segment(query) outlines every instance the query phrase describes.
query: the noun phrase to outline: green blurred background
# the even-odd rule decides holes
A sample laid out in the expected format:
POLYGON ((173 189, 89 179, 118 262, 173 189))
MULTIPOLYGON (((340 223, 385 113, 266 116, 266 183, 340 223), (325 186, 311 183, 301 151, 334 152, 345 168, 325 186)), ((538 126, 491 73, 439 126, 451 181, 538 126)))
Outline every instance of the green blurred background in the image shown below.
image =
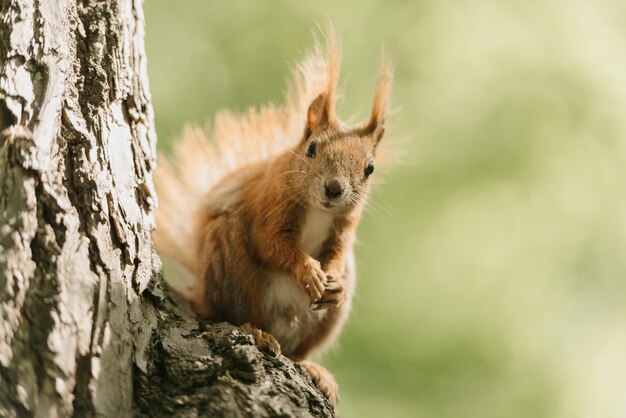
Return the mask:
POLYGON ((292 66, 313 44, 312 34, 331 17, 343 39, 342 99, 338 114, 352 120, 366 117, 371 101, 378 53, 383 42, 395 58, 398 67, 393 100, 396 113, 388 122, 388 138, 405 138, 404 155, 374 192, 372 208, 361 224, 357 251, 359 274, 353 313, 337 347, 322 360, 337 377, 341 390, 340 410, 343 417, 626 417, 626 89, 626 4, 623 0, 461 1, 268 2, 250 0, 229 2, 147 0, 145 6, 149 67, 160 149, 164 151, 186 123, 206 124, 222 106, 240 110, 270 101, 280 103, 292 66))

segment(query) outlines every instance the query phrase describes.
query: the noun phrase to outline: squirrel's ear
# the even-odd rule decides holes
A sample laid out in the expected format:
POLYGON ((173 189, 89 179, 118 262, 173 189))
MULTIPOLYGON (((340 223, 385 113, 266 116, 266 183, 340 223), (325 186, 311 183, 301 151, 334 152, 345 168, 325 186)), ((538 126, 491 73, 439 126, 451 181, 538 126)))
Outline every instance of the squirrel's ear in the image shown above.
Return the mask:
POLYGON ((328 106, 325 94, 320 94, 317 98, 313 100, 308 109, 307 116, 307 123, 305 133, 305 137, 308 138, 315 129, 322 124, 327 122, 329 119, 328 106))
POLYGON ((393 79, 393 65, 390 59, 383 51, 380 61, 372 110, 370 118, 366 126, 365 131, 374 138, 375 147, 380 141, 384 132, 384 125, 388 110, 390 96, 393 79))

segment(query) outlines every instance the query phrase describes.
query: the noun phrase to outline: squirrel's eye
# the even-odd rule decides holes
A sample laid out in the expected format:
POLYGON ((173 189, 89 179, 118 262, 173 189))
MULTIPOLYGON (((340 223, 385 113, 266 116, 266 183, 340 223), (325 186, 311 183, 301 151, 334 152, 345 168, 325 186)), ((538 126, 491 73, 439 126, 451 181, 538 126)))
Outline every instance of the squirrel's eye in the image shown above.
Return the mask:
POLYGON ((314 158, 316 154, 316 144, 315 142, 311 142, 307 148, 305 153, 307 157, 312 158, 314 158))
POLYGON ((371 163, 369 163, 365 169, 365 173, 364 171, 365 177, 369 177, 374 171, 374 165, 371 163))

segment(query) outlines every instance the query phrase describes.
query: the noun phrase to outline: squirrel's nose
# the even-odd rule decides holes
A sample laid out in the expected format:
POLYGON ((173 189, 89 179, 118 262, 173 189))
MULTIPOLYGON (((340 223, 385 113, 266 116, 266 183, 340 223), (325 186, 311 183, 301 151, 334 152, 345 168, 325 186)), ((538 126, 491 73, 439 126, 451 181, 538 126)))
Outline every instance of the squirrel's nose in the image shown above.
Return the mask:
POLYGON ((327 197, 332 199, 338 197, 343 193, 343 189, 340 183, 335 179, 325 184, 325 193, 327 197))

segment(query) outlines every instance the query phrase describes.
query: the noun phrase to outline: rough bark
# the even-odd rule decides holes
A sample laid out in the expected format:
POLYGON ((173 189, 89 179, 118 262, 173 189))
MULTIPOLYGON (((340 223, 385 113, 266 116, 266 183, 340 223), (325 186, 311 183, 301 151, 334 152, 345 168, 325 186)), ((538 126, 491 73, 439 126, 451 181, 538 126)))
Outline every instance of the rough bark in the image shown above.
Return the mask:
POLYGON ((0 2, 0 166, 0 416, 94 416, 117 417, 134 415, 227 416, 332 416, 333 408, 314 387, 302 369, 284 358, 275 359, 257 351, 250 336, 227 324, 199 326, 190 314, 162 290, 159 259, 154 252, 150 234, 155 222, 152 211, 155 198, 151 175, 155 162, 155 137, 143 42, 143 19, 141 0, 98 1, 94 0, 4 0, 0 2))
POLYGON ((146 328, 154 330, 150 336, 146 335, 138 348, 139 355, 135 364, 135 398, 137 410, 146 416, 210 417, 334 417, 334 408, 314 386, 303 368, 282 356, 276 358, 258 351, 251 335, 243 333, 240 329, 227 323, 199 326, 185 306, 176 303, 176 298, 162 293, 157 289, 149 289, 151 302, 145 301, 141 310, 146 328), (158 324, 151 322, 158 318, 158 324))

